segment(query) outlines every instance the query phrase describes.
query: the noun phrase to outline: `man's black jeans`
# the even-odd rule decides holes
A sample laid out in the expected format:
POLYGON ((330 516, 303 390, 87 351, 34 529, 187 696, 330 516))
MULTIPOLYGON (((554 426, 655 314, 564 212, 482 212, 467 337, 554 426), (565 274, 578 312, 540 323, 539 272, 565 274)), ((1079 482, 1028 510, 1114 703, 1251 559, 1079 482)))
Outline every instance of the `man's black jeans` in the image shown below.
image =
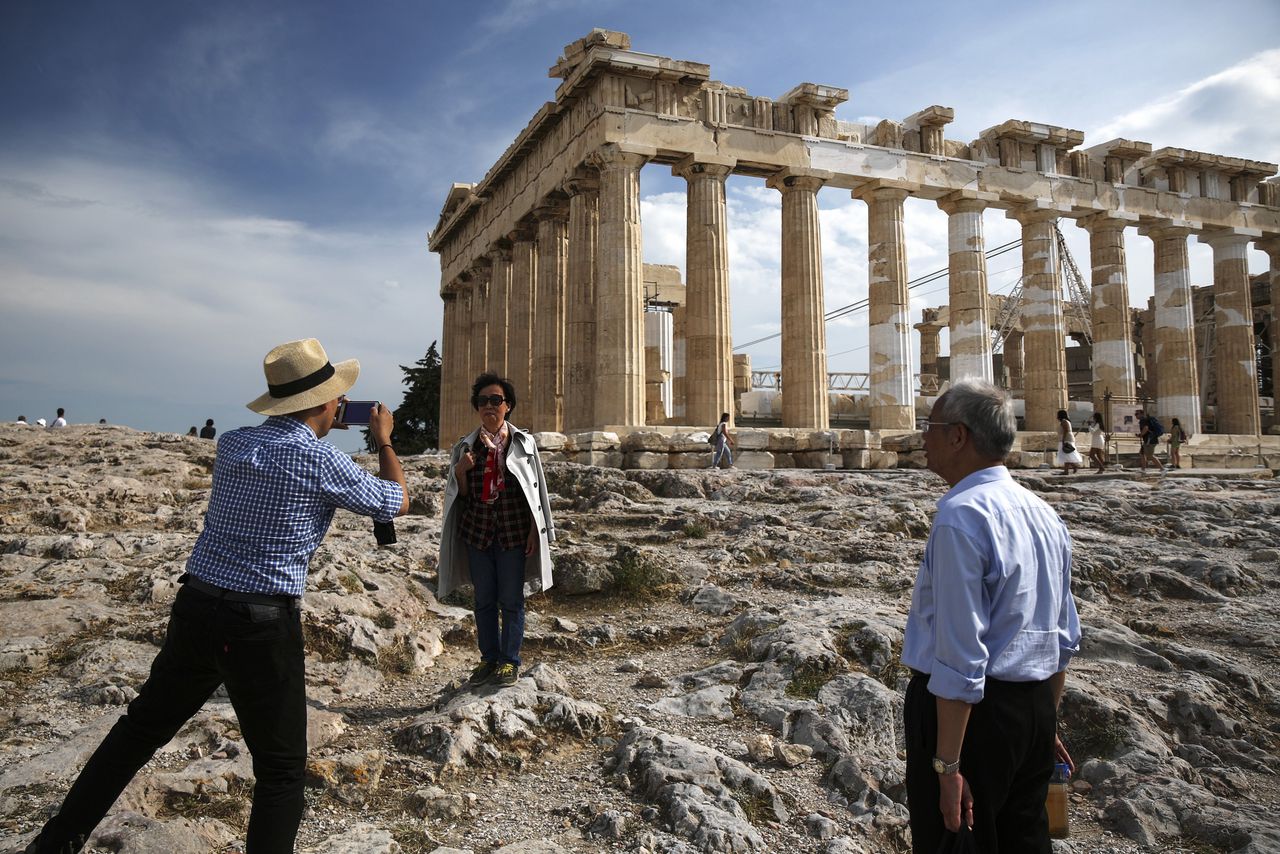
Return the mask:
POLYGON ((225 683, 245 741, 251 753, 256 780, 245 854, 286 854, 292 850, 304 807, 303 785, 307 747, 304 660, 300 612, 297 608, 227 601, 182 586, 174 603, 164 645, 152 665, 150 676, 84 768, 56 816, 49 821, 31 850, 39 852, 77 852, 138 770, 195 714, 219 685, 225 683))

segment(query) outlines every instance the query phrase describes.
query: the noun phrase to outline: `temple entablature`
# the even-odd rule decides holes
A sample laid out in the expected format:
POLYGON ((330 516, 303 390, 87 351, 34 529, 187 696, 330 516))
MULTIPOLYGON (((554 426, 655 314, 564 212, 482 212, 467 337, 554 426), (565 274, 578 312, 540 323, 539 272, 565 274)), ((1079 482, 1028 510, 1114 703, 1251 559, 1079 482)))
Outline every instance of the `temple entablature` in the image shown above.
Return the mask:
POLYGON ((1159 190, 1209 199, 1259 203, 1257 184, 1276 173, 1276 164, 1165 146, 1144 157, 1137 163, 1144 185, 1159 190))

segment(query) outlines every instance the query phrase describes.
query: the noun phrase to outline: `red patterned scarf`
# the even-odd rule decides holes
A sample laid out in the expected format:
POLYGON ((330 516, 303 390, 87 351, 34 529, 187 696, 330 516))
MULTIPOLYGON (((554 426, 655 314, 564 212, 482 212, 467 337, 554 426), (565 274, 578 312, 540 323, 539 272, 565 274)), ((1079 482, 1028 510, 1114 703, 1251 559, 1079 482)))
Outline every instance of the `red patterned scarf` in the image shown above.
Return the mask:
POLYGON ((487 503, 495 503, 505 486, 504 469, 504 452, 510 438, 508 424, 504 421, 497 434, 489 433, 484 427, 480 427, 480 437, 488 450, 483 477, 482 502, 487 503))

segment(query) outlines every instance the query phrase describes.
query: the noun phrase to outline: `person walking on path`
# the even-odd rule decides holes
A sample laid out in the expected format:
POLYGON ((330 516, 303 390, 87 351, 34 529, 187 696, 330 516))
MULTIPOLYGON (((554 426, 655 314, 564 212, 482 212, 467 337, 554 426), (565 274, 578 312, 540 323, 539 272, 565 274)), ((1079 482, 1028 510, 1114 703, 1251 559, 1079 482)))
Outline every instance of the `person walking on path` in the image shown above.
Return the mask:
POLYGON ((493 681, 502 686, 515 684, 519 676, 525 620, 524 588, 528 581, 544 591, 553 585, 549 546, 555 536, 544 472, 534 436, 506 419, 516 406, 516 390, 510 380, 487 371, 476 378, 471 390, 471 406, 479 414, 480 425, 453 447, 445 496, 438 566, 437 598, 442 599, 459 586, 470 582, 474 589, 474 611, 480 660, 467 681, 474 687, 493 681))
POLYGON ((940 500, 915 583, 900 660, 912 671, 905 699, 906 786, 914 854, 936 854, 949 833, 971 833, 976 850, 991 854, 1051 854, 1045 803, 1055 760, 1073 764, 1057 732, 1057 707, 1064 692, 1066 667, 1080 648, 1081 628, 1071 591, 1071 539, 1061 519, 1046 502, 1014 481, 1004 464, 1017 432, 1010 396, 988 382, 968 379, 953 384, 933 405, 923 438, 928 467, 952 487, 940 500))
POLYGON ((269 418, 260 425, 229 431, 218 443, 205 522, 182 576, 164 641, 144 685, 82 770, 57 813, 26 848, 26 854, 73 854, 82 850, 92 832, 133 776, 201 707, 220 684, 225 686, 251 757, 255 781, 244 854, 292 853, 304 806, 304 782, 307 747, 304 655, 300 605, 309 561, 324 538, 337 507, 385 522, 408 511, 409 501, 403 472, 389 440, 394 423, 390 410, 375 405, 368 429, 378 446, 379 473, 376 478, 323 438, 333 429, 340 400, 359 375, 359 363, 354 359, 332 364, 318 341, 308 338, 274 347, 263 362, 268 391, 247 406, 269 418))
POLYGON ((1179 419, 1175 417, 1171 419, 1169 433, 1169 464, 1171 468, 1176 469, 1180 468, 1180 447, 1188 438, 1180 423, 1179 419))
POLYGON ((1089 456, 1091 468, 1095 468, 1100 474, 1106 470, 1106 460, 1105 456, 1106 444, 1106 435, 1103 417, 1101 413, 1095 412, 1089 420, 1087 425, 1090 438, 1089 456))
POLYGON ((713 430, 711 437, 711 441, 713 445, 713 457, 711 467, 715 469, 720 467, 721 458, 727 458, 727 467, 733 467, 733 458, 732 449, 734 445, 733 437, 729 432, 729 413, 722 413, 719 422, 713 430))
POLYGON ((211 418, 206 420, 205 425, 199 430, 199 438, 211 440, 215 438, 217 432, 214 426, 214 420, 211 418))
POLYGON ((1147 416, 1143 410, 1137 410, 1139 429, 1140 453, 1140 465, 1143 471, 1147 469, 1149 463, 1155 464, 1162 473, 1165 469, 1165 465, 1156 457, 1159 439, 1163 432, 1163 428, 1154 416, 1147 416))
POLYGON ((1057 465, 1062 466, 1064 473, 1069 475, 1078 470, 1083 461, 1074 443, 1074 434, 1072 425, 1065 410, 1059 410, 1057 414, 1059 437, 1056 459, 1057 465))

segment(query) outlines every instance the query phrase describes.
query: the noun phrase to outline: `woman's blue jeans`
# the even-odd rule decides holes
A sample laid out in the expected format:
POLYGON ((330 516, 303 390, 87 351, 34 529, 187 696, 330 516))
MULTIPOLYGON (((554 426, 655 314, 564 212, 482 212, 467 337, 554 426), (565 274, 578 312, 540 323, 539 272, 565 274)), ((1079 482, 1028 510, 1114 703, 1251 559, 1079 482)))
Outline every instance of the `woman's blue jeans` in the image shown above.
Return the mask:
POLYGON ((481 550, 468 544, 469 567, 474 590, 475 605, 474 610, 480 654, 483 661, 497 664, 510 663, 519 666, 525 619, 524 606, 524 585, 526 556, 523 548, 503 549, 496 539, 491 545, 481 550))

